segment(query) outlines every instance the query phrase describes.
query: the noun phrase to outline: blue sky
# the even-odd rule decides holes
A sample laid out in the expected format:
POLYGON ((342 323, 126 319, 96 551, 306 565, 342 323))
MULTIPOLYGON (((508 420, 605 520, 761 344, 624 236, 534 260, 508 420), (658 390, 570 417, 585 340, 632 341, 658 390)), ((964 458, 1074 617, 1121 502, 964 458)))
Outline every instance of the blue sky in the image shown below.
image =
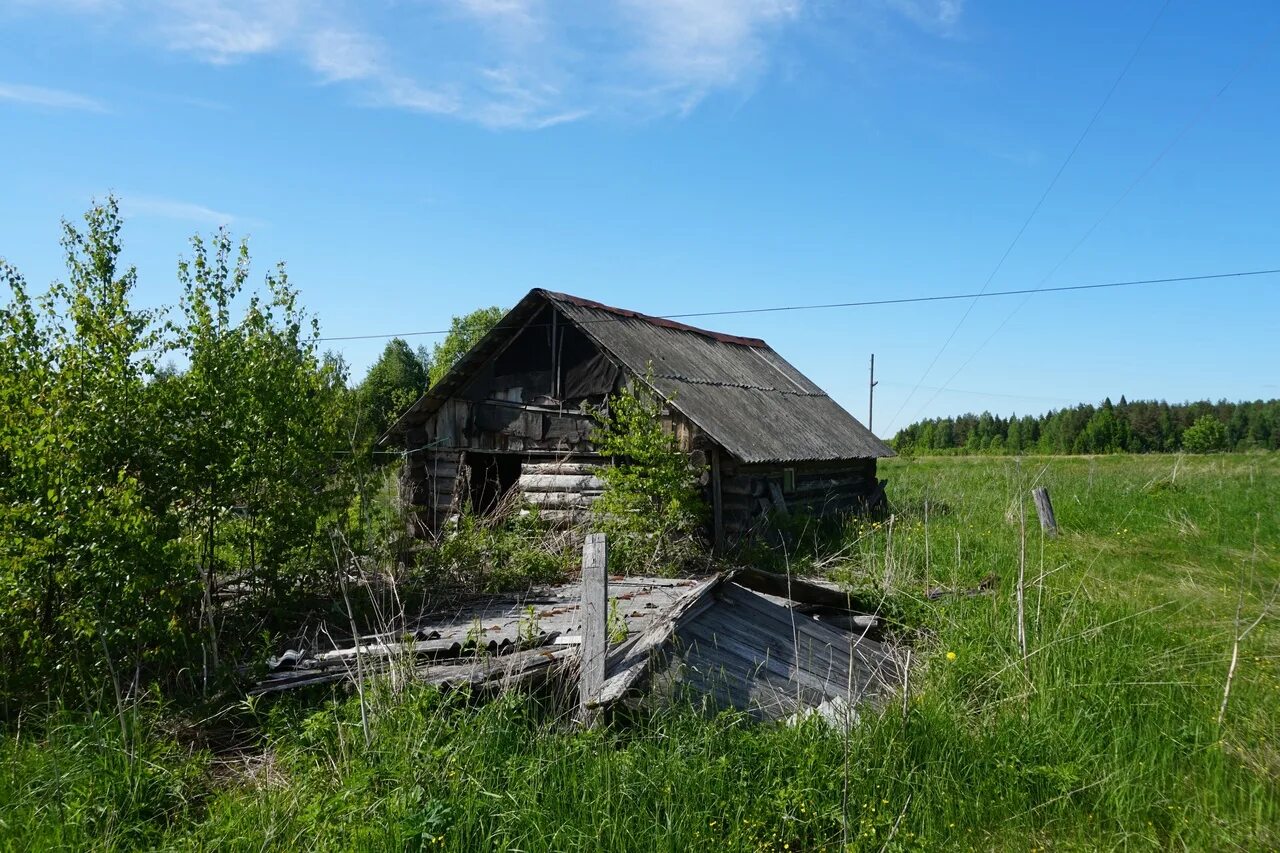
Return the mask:
MULTIPOLYGON (((548 287, 655 314, 978 291, 1072 284, 1280 267, 1280 7, 1273 3, 1041 3, 946 0, 386 0, 371 4, 330 0, 7 0, 0 16, 0 252, 38 286, 61 273, 57 224, 110 190, 123 200, 127 257, 141 272, 140 300, 154 306, 176 302, 175 264, 191 233, 226 224, 249 239, 259 270, 282 259, 329 336, 441 329, 452 315, 485 304, 512 305, 529 287, 548 287), (1150 35, 1061 177, 993 278, 992 272, 1148 30, 1150 35)), ((876 432, 886 435, 916 418, 977 410, 1026 413, 1105 397, 1280 397, 1280 276, 1233 281, 1003 299, 963 302, 715 318, 704 325, 764 338, 865 421, 867 356, 877 356, 876 432)), ((359 377, 383 342, 336 342, 359 377)))

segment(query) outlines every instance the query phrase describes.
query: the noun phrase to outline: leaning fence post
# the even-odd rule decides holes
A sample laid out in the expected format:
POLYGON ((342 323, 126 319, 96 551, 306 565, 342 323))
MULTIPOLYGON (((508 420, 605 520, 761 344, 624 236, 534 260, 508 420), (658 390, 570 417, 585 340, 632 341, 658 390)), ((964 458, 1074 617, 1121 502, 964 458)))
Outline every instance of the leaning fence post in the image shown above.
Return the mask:
POLYGON ((607 546, 605 533, 587 534, 584 542, 581 579, 582 585, 581 615, 582 619, 582 643, 580 649, 580 678, 579 682, 580 718, 584 723, 592 724, 598 714, 595 704, 605 679, 605 666, 608 642, 607 631, 608 605, 607 546))
POLYGON ((1033 498, 1042 530, 1052 537, 1057 535, 1057 526, 1050 497, 1047 488, 1040 487, 1033 489, 1033 498))

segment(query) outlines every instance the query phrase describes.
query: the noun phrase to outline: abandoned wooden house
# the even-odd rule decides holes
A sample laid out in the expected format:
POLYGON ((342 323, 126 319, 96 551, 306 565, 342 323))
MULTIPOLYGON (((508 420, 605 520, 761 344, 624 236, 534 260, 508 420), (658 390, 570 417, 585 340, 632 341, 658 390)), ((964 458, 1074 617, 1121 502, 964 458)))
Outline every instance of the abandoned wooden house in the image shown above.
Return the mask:
POLYGON ((580 521, 603 486, 594 469, 610 462, 592 447, 593 411, 627 383, 648 383, 666 402, 664 423, 703 475, 716 546, 748 533, 772 513, 798 510, 816 515, 874 506, 884 495, 876 476, 876 460, 894 455, 886 445, 762 340, 714 332, 537 288, 524 298, 484 337, 396 421, 380 442, 406 451, 401 493, 414 512, 414 534, 435 534, 465 506, 483 514, 514 489, 553 523, 580 521))

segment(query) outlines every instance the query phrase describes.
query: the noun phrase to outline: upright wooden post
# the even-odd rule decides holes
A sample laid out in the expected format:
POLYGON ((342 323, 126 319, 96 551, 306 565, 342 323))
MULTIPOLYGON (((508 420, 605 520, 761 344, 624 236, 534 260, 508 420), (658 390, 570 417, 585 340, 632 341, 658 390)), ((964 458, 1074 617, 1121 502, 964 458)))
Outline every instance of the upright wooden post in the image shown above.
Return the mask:
POLYGON ((878 383, 875 379, 875 356, 871 353, 870 362, 869 395, 867 427, 868 431, 873 431, 873 417, 874 395, 874 389, 878 383))
POLYGON ((713 527, 713 538, 714 550, 718 554, 723 552, 725 543, 723 512, 722 483, 720 447, 713 446, 711 456, 711 476, 713 527))
POLYGON ((1033 498, 1042 530, 1052 537, 1057 535, 1057 526, 1052 505, 1047 488, 1040 487, 1033 489, 1033 498))
POLYGON ((1017 629, 1017 639, 1021 654, 1024 661, 1027 655, 1026 628, 1025 623, 1025 562, 1026 521, 1025 500, 1019 500, 1019 516, 1020 544, 1018 574, 1015 592, 1017 629))
POLYGON ((604 533, 587 534, 583 547, 581 616, 582 620, 582 643, 580 649, 580 672, 579 689, 581 722, 592 724, 597 716, 595 704, 605 679, 605 667, 608 643, 607 629, 608 607, 607 545, 604 533))

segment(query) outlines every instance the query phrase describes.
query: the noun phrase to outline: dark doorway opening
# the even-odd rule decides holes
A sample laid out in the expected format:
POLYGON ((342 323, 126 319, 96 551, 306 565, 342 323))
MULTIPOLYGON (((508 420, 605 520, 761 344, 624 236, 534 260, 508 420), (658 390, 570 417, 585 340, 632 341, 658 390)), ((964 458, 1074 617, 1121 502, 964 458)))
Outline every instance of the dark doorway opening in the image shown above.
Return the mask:
POLYGON ((466 455, 470 471, 470 497, 472 510, 477 514, 486 514, 492 512, 502 498, 516 486, 521 472, 521 455, 506 453, 489 453, 468 451, 466 455))

